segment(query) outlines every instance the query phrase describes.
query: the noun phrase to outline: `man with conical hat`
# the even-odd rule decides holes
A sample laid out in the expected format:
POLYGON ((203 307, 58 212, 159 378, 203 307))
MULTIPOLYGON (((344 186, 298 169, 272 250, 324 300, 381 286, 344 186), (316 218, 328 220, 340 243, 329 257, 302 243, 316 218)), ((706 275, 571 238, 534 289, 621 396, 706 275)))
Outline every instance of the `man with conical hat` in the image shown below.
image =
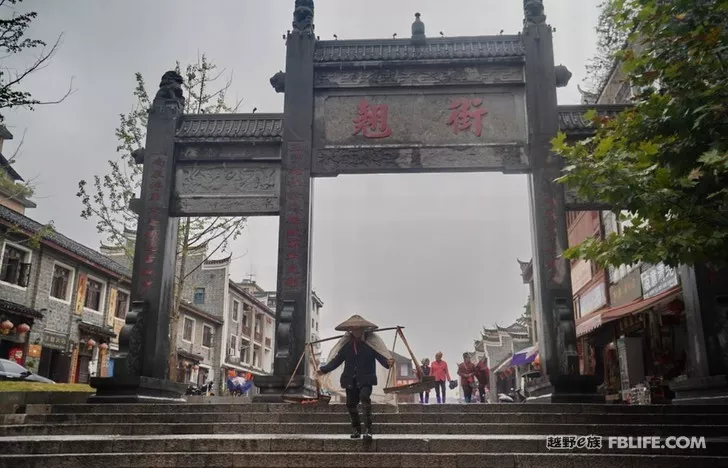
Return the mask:
POLYGON ((329 356, 328 363, 320 368, 317 375, 322 375, 333 371, 343 363, 344 369, 339 382, 346 392, 346 404, 353 429, 352 438, 359 438, 363 435, 365 439, 372 439, 372 404, 371 399, 372 387, 377 385, 376 366, 376 360, 388 370, 394 363, 391 354, 382 340, 374 331, 379 327, 358 315, 354 315, 336 327, 336 331, 343 331, 348 332, 339 341, 332 350, 329 356), (358 408, 361 401, 364 423, 364 429, 363 434, 358 408))

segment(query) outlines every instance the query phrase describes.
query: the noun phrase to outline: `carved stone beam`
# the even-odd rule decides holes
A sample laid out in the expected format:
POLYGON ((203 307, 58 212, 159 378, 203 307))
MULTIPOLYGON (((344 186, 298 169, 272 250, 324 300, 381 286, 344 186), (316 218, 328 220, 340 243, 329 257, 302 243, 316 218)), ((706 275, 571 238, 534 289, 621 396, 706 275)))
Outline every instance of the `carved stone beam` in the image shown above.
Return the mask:
POLYGON ((137 165, 140 165, 144 163, 144 161, 146 154, 145 148, 142 147, 135 150, 131 153, 131 155, 137 165))
POLYGON ((142 200, 136 197, 129 200, 129 210, 138 215, 140 215, 142 210, 142 200))
POLYGON ((283 71, 279 71, 274 75, 270 79, 270 83, 276 92, 277 93, 285 93, 285 81, 286 75, 283 71))
POLYGON ((569 82, 573 75, 565 65, 559 65, 555 67, 555 82, 557 88, 562 88, 567 86, 569 82))

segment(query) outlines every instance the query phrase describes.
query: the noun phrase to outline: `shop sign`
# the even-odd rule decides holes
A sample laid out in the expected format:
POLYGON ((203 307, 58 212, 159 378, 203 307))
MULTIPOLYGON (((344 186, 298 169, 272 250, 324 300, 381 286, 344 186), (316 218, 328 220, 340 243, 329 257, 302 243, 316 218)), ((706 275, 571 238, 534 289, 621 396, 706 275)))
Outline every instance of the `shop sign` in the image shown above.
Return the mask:
POLYGON ((606 305, 606 292, 604 283, 601 282, 596 285, 588 292, 579 298, 580 316, 585 316, 593 312, 606 305))
POLYGON ((619 362, 620 372, 621 387, 623 399, 629 392, 630 388, 627 353, 625 337, 621 336, 617 342, 617 349, 619 362))
POLYGON ((577 292, 582 288, 591 280, 592 276, 592 267, 590 261, 578 260, 571 268, 572 291, 577 292))
POLYGON ((74 312, 77 315, 83 315, 83 313, 85 302, 85 296, 87 284, 87 276, 81 272, 78 279, 77 291, 75 307, 74 312))
POLYGON ((619 334, 625 335, 633 331, 641 329, 644 325, 643 316, 641 313, 636 315, 631 315, 624 317, 619 321, 618 326, 619 334))
POLYGON ((54 335, 55 334, 44 333, 43 338, 43 346, 46 347, 65 351, 68 347, 68 337, 64 336, 54 335))
POLYGON ((114 320, 116 313, 117 300, 117 296, 118 292, 116 288, 111 288, 109 296, 109 303, 107 313, 107 325, 110 329, 114 327, 114 320))
POLYGON ((39 358, 41 355, 41 346, 39 345, 29 345, 28 348, 28 357, 35 358, 39 358))
POLYGON ((647 299, 658 295, 674 287, 678 286, 679 282, 677 270, 660 263, 649 268, 642 272, 641 276, 641 280, 643 292, 643 298, 647 299))
POLYGON ((642 298, 642 291, 641 274, 639 270, 635 270, 624 277, 615 284, 610 287, 610 295, 611 307, 617 307, 628 304, 634 301, 642 298))

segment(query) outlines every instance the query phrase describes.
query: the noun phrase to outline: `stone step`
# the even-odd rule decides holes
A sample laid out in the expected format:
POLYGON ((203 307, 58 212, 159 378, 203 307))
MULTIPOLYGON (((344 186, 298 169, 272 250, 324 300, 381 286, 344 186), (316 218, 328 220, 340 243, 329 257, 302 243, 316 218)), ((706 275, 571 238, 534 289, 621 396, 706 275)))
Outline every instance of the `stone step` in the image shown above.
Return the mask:
MULTIPOLYGON (((722 424, 728 421, 728 414, 641 414, 595 413, 591 414, 527 413, 439 413, 382 413, 373 415, 379 423, 496 423, 607 424, 679 424, 702 425, 722 424)), ((340 412, 294 413, 260 413, 248 412, 216 413, 212 412, 198 413, 60 413, 38 414, 17 414, 0 416, 0 423, 12 425, 27 424, 56 424, 60 423, 77 424, 156 423, 160 424, 173 423, 213 423, 256 422, 311 423, 340 422, 346 417, 343 407, 340 412)))
MULTIPOLYGON (((409 423, 380 423, 375 418, 374 422, 376 431, 383 434, 507 434, 530 435, 567 434, 582 435, 599 434, 605 436, 633 435, 656 436, 695 436, 718 437, 728 436, 728 425, 647 424, 567 424, 515 423, 439 423, 435 424, 409 423)), ((109 435, 222 434, 346 434, 349 430, 349 425, 346 421, 346 416, 341 415, 340 423, 166 423, 66 424, 10 425, 0 426, 0 436, 43 435, 86 435, 90 434, 109 435)))
MULTIPOLYGON (((378 413, 505 413, 513 412, 526 413, 540 413, 586 414, 599 413, 640 414, 714 414, 719 413, 728 414, 728 405, 707 405, 685 406, 657 405, 602 405, 580 404, 459 404, 434 405, 402 404, 397 406, 391 405, 374 405, 374 411, 378 413)), ((100 405, 96 404, 72 405, 28 405, 25 411, 29 413, 192 413, 230 413, 234 412, 309 413, 344 412, 342 404, 321 405, 269 404, 242 403, 238 404, 181 404, 116 404, 100 405)))
MULTIPOLYGON (((72 454, 112 453, 221 452, 239 451, 250 452, 376 452, 395 453, 403 451, 425 453, 550 453, 546 436, 437 435, 433 436, 377 435, 373 441, 353 440, 346 435, 257 435, 218 434, 214 435, 142 436, 48 436, 0 438, 4 455, 72 454)), ((684 455, 691 454, 704 456, 728 454, 728 438, 705 438, 705 447, 679 449, 649 447, 645 448, 611 446, 607 437, 592 437, 590 448, 571 449, 570 453, 606 453, 684 455)))
POLYGON ((89 467, 102 466, 106 468, 119 467, 289 467, 392 468, 396 467, 461 468, 569 468, 594 467, 627 468, 725 468, 728 463, 728 458, 717 456, 671 455, 593 454, 559 453, 531 454, 477 453, 374 453, 338 452, 322 453, 300 452, 255 452, 236 451, 232 452, 200 452, 73 454, 21 455, 0 455, 0 468, 46 468, 89 467))

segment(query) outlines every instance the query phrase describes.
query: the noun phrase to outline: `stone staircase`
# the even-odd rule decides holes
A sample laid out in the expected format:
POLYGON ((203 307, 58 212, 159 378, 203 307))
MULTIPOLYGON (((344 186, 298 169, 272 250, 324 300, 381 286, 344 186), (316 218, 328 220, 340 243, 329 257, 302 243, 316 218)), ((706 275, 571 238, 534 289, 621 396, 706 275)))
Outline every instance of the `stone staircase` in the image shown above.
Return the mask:
POLYGON ((676 468, 728 467, 728 406, 693 406, 539 405, 429 405, 374 406, 374 441, 350 440, 345 408, 340 405, 306 407, 294 405, 244 404, 158 404, 154 405, 28 405, 23 413, 3 414, 0 429, 0 467, 204 467, 477 467, 516 468, 583 467, 676 468), (608 448, 607 436, 705 436, 707 448, 678 450, 658 449, 608 448), (596 435, 602 437, 602 448, 561 450, 547 450, 547 435, 596 435))

